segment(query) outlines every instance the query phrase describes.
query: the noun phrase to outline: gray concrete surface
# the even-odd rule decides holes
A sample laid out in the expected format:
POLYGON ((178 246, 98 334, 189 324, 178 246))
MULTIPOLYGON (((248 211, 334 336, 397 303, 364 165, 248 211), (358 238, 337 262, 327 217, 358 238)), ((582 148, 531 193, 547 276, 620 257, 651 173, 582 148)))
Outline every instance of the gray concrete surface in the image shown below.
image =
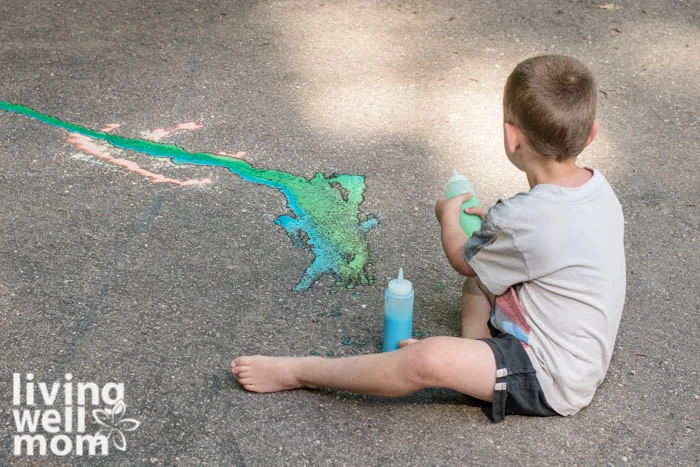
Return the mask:
MULTIPOLYGON (((251 165, 312 177, 316 172, 366 175, 367 187, 361 215, 375 214, 382 224, 368 232, 375 285, 337 290, 326 275, 305 292, 291 291, 313 258, 310 251, 296 248, 274 218, 289 211, 280 192, 245 182, 222 168, 171 165, 136 152, 120 154, 149 170, 182 180, 211 177, 211 185, 184 187, 152 183, 140 175, 85 155, 65 142, 65 132, 17 115, 0 111, 0 405, 0 465, 699 465, 699 458, 698 177, 699 9, 696 1, 444 1, 156 1, 4 0, 0 5, 0 98, 91 128, 118 121, 120 134, 130 137, 177 122, 202 121, 203 129, 172 134, 167 140, 193 151, 245 151, 251 165), (592 404, 574 417, 541 419, 512 416, 498 426, 490 423, 477 402, 450 391, 427 390, 400 400, 384 400, 330 391, 297 391, 268 395, 246 394, 229 374, 228 361, 238 354, 344 355, 373 352, 381 334, 382 289, 401 265, 416 287, 416 332, 457 335, 460 280, 442 256, 433 206, 454 166, 471 176, 485 205, 526 188, 526 181, 503 156, 500 131, 500 92, 507 73, 519 60, 541 53, 570 53, 590 66, 600 81, 599 137, 581 159, 605 172, 625 208, 629 295, 610 371, 592 404), (122 430, 128 446, 104 456, 14 455, 15 410, 65 410, 63 388, 54 404, 26 405, 26 374, 38 395, 42 384, 88 383, 124 385, 125 417, 141 422, 135 431, 122 430), (22 375, 23 400, 14 405, 13 373, 22 375)), ((88 433, 100 427, 87 415, 88 433)), ((55 451, 66 448, 65 436, 56 441, 55 451)))

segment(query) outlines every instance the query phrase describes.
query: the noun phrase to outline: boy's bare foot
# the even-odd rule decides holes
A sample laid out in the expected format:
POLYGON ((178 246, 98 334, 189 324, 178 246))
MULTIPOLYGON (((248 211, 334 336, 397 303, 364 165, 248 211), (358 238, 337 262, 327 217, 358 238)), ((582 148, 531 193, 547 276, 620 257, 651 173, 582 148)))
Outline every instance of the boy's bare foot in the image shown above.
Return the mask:
POLYGON ((297 367, 298 359, 293 357, 270 357, 257 355, 255 356, 244 356, 234 359, 231 363, 231 368, 233 373, 236 377, 243 388, 249 391, 262 393, 271 392, 275 392, 299 388, 303 386, 295 375, 294 370, 297 367))

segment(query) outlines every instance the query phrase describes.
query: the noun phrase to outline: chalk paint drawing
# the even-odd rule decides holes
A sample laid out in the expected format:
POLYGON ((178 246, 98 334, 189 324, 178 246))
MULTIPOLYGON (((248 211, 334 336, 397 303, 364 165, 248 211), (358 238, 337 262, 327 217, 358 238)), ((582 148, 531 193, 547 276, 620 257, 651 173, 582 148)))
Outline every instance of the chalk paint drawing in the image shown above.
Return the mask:
POLYGON ((360 206, 364 199, 365 177, 360 175, 336 174, 328 176, 318 173, 309 179, 284 172, 253 167, 241 157, 244 153, 228 154, 220 153, 190 152, 175 144, 158 142, 160 138, 176 130, 197 128, 189 125, 162 132, 152 131, 150 139, 129 138, 109 133, 116 127, 112 125, 100 131, 66 122, 22 105, 0 101, 0 109, 25 116, 69 132, 69 141, 80 149, 94 156, 136 172, 155 183, 172 183, 182 186, 212 183, 209 179, 180 181, 149 172, 127 159, 115 158, 103 143, 119 149, 138 152, 157 158, 166 158, 178 165, 183 164, 225 167, 244 181, 276 189, 284 195, 291 214, 278 217, 274 223, 284 228, 295 247, 311 249, 313 260, 293 290, 305 291, 320 277, 326 273, 336 279, 336 286, 352 288, 358 285, 372 284, 375 279, 367 272, 370 265, 369 247, 366 237, 367 231, 380 224, 374 215, 368 215, 361 221, 360 206))

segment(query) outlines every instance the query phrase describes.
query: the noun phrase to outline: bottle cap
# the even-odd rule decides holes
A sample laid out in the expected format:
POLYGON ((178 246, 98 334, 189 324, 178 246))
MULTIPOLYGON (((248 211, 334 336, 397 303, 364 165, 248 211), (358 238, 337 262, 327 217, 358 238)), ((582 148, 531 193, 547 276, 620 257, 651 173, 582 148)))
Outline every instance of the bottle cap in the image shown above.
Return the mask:
POLYGON ((467 180, 467 177, 457 172, 456 168, 453 168, 453 173, 451 177, 449 178, 447 183, 451 183, 457 181, 467 180))
POLYGON ((403 277, 403 270, 404 269, 400 268, 397 278, 390 280, 388 286, 388 291, 393 294, 398 295, 407 295, 411 293, 412 289, 412 283, 403 277))
POLYGON ((468 192, 474 192, 474 188, 469 180, 465 175, 458 173, 456 169, 453 169, 453 175, 449 179, 446 185, 445 194, 446 192, 446 198, 450 199, 458 195, 468 192))

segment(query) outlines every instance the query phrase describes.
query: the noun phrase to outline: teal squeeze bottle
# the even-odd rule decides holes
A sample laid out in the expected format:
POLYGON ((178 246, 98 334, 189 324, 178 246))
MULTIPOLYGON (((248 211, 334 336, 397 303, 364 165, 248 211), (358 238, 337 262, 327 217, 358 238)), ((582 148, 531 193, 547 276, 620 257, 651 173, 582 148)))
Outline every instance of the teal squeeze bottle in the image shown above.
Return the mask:
POLYGON ((467 177, 461 174, 457 173, 456 169, 453 169, 453 174, 447 182, 446 191, 446 198, 449 199, 464 193, 471 192, 473 197, 462 204, 462 211, 460 215, 460 225, 469 238, 471 237, 474 231, 479 230, 482 221, 480 216, 475 214, 468 214, 463 211, 467 208, 480 205, 477 195, 472 184, 467 177))
POLYGON ((397 278, 390 280, 385 292, 384 328, 383 349, 384 352, 395 350, 399 348, 398 343, 402 340, 412 338, 413 305, 414 301, 414 292, 411 282, 403 278, 403 269, 400 268, 397 278))

